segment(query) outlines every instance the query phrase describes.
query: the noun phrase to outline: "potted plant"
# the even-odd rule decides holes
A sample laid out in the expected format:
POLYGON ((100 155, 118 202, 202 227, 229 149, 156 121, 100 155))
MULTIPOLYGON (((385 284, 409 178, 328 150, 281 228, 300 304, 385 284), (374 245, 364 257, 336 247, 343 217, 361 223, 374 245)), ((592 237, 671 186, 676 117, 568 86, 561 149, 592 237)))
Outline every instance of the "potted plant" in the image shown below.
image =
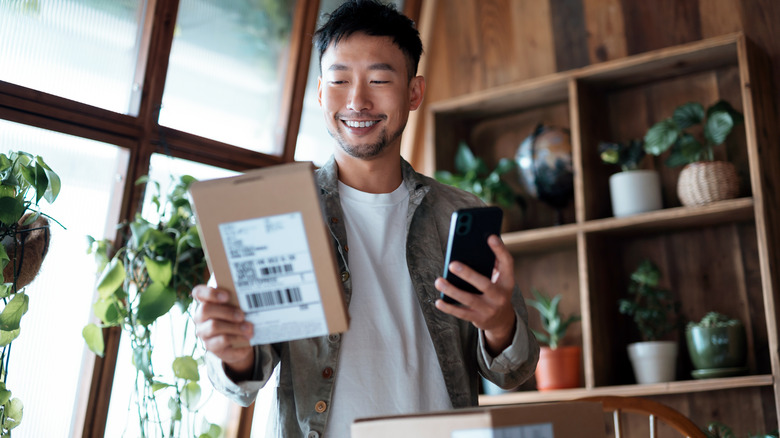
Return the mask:
POLYGON ((677 341, 662 340, 678 326, 679 303, 673 299, 670 291, 659 286, 661 276, 660 269, 648 259, 641 261, 636 271, 631 274, 628 292, 630 296, 619 300, 619 313, 631 316, 638 330, 642 341, 628 344, 628 352, 638 384, 674 381, 677 355, 677 341))
POLYGON ((609 164, 620 165, 621 171, 610 176, 609 181, 612 209, 615 217, 621 217, 659 209, 662 208, 662 201, 660 177, 656 170, 640 169, 639 165, 645 155, 642 139, 632 139, 628 143, 608 142, 600 142, 599 151, 602 161, 609 164))
MULTIPOLYGON (((713 420, 712 422, 708 423, 707 430, 705 433, 709 438, 737 438, 730 427, 722 423, 713 420)), ((748 434, 746 438, 778 438, 778 432, 777 430, 771 433, 748 434)))
POLYGON ((20 335, 22 318, 29 309, 29 298, 23 290, 37 275, 47 253, 50 239, 49 226, 50 217, 41 211, 39 203, 43 198, 50 204, 54 202, 60 191, 61 182, 57 174, 44 162, 44 158, 20 151, 0 154, 0 243, 0 268, 3 274, 3 281, 0 285, 0 297, 2 304, 0 315, 0 436, 11 436, 11 430, 19 426, 23 415, 23 402, 18 398, 12 397, 12 392, 6 385, 9 367, 12 342, 20 335))
POLYGON ((734 165, 726 161, 714 161, 713 147, 724 143, 734 126, 743 121, 743 116, 724 100, 720 100, 705 110, 702 104, 695 102, 686 103, 676 108, 672 116, 653 125, 647 132, 644 138, 646 152, 655 155, 659 155, 669 150, 669 155, 665 162, 667 166, 673 167, 685 165, 679 176, 677 190, 681 203, 686 206, 697 205, 738 197, 739 192, 739 179, 734 165))
POLYGON ((717 312, 709 312, 698 322, 690 321, 686 327, 686 341, 689 354, 695 369, 692 373, 693 377, 700 378, 722 377, 742 374, 747 371, 746 364, 746 338, 744 326, 740 320, 731 318, 717 312))
MULTIPOLYGON (((138 214, 132 222, 123 224, 123 229, 130 234, 111 258, 112 248, 111 242, 89 238, 89 252, 94 253, 102 272, 97 285, 98 297, 93 306, 93 313, 102 322, 87 324, 82 333, 89 349, 102 357, 105 349, 101 328, 119 326, 128 338, 132 351, 132 361, 136 369, 135 394, 140 436, 218 436, 220 432, 217 425, 205 424, 206 433, 199 435, 189 428, 194 426, 193 416, 197 413, 201 396, 199 365, 203 352, 196 340, 190 322, 193 303, 191 292, 193 286, 203 282, 206 271, 206 262, 187 192, 189 186, 195 179, 185 175, 175 182, 167 195, 162 198, 159 183, 152 184, 156 191, 152 199, 157 208, 158 221, 150 222, 138 214), (185 320, 174 337, 182 342, 172 363, 165 367, 154 361, 154 337, 158 319, 168 313, 177 304, 185 320), (159 397, 166 397, 162 403, 158 403, 159 397), (161 372, 172 369, 173 374, 161 372)), ((136 184, 147 183, 149 178, 143 177, 136 184)))
POLYGON ((531 289, 535 299, 527 299, 526 303, 539 311, 544 332, 531 329, 540 344, 547 344, 540 347, 540 355, 535 374, 538 390, 543 391, 556 389, 575 388, 580 386, 581 346, 564 346, 560 344, 571 324, 580 320, 579 315, 571 315, 567 318, 563 317, 559 310, 561 295, 557 295, 552 298, 546 296, 536 289, 531 289))
POLYGON ((501 158, 491 172, 482 158, 476 157, 465 142, 460 142, 455 157, 455 173, 441 170, 435 172, 434 177, 437 181, 454 186, 477 196, 487 204, 500 206, 504 211, 504 222, 501 229, 505 232, 510 220, 511 210, 522 206, 521 201, 509 184, 502 179, 503 175, 515 168, 515 162, 506 158, 501 158))

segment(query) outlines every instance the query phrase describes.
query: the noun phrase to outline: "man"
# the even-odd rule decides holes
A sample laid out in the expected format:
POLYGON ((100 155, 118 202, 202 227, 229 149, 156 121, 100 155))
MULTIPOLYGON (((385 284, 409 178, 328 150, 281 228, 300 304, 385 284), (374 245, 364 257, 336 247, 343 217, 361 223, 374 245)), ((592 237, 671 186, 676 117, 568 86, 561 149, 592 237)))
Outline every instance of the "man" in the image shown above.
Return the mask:
POLYGON ((479 373, 505 389, 519 385, 534 372, 539 348, 527 325, 527 310, 514 282, 512 257, 496 235, 487 240, 497 257, 493 278, 487 278, 456 262, 449 268, 483 292, 480 296, 458 290, 441 277, 451 213, 456 209, 483 205, 476 197, 416 173, 400 156, 401 135, 411 112, 421 105, 425 88, 424 78, 415 74, 423 46, 412 21, 388 6, 372 0, 352 1, 340 6, 313 36, 321 57, 318 94, 329 132, 337 142, 332 159, 316 172, 323 211, 333 237, 352 326, 345 334, 255 347, 234 347, 251 338, 252 330, 239 309, 226 305, 227 292, 198 285, 192 293, 202 303, 196 315, 197 332, 208 351, 209 374, 217 389, 244 405, 251 403, 278 363, 276 434, 285 437, 347 437, 354 418, 458 408, 477 404, 479 373), (463 306, 450 305, 439 299, 439 291, 459 301, 463 306))

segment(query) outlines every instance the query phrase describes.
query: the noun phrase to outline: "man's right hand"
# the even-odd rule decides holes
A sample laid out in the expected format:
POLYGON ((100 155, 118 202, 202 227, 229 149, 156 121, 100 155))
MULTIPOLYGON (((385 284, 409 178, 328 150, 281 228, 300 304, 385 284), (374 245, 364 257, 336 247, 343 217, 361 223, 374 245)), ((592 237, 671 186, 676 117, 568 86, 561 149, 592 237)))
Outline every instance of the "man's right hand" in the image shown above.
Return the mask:
POLYGON ((228 303, 228 292, 203 285, 198 285, 193 288, 191 296, 201 304, 196 308, 194 319, 196 330, 196 334, 203 342, 205 348, 223 361, 226 373, 233 381, 238 382, 251 379, 254 365, 254 354, 253 349, 249 342, 253 334, 253 325, 245 320, 244 315, 240 308, 228 303))

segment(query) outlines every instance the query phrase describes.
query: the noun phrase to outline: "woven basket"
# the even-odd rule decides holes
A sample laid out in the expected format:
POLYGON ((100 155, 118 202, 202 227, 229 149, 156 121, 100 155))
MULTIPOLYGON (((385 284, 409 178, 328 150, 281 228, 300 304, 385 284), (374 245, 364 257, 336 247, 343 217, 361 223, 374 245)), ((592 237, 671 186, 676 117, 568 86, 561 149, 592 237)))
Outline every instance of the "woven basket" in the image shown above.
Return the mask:
POLYGON ((701 205, 721 200, 736 198, 739 194, 739 179, 735 167, 731 162, 719 161, 706 162, 702 161, 689 164, 683 168, 679 176, 677 187, 678 196, 683 206, 690 206, 701 205))
MULTIPOLYGON (((50 239, 49 228, 49 220, 41 216, 30 225, 22 225, 18 228, 16 236, 7 241, 3 241, 7 254, 11 259, 3 271, 3 282, 13 282, 15 278, 17 290, 27 286, 37 275, 48 251, 50 239)), ((29 213, 19 220, 20 225, 28 218, 29 213)))

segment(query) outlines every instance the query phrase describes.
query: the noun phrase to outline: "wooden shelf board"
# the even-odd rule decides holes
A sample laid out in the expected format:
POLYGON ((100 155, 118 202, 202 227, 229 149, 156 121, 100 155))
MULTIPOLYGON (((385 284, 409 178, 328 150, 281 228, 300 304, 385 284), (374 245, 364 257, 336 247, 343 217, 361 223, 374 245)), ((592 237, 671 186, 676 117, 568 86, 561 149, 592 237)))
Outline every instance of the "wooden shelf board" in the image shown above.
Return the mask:
POLYGON ((629 396, 646 396, 700 392, 739 388, 770 386, 774 383, 772 375, 747 376, 696 380, 678 381, 654 384, 609 386, 590 389, 582 388, 547 391, 531 391, 513 392, 494 396, 480 395, 479 402, 480 406, 566 401, 591 396, 606 395, 629 396))
POLYGON ((580 80, 589 83, 600 84, 607 88, 614 89, 655 81, 687 74, 706 71, 729 65, 737 65, 737 43, 740 37, 740 33, 734 33, 715 38, 695 42, 671 48, 663 49, 584 67, 572 73, 580 80))
POLYGON ((509 250, 514 254, 518 254, 540 252, 565 247, 572 247, 576 245, 576 237, 577 233, 582 227, 578 224, 565 224, 563 225, 543 228, 512 232, 502 234, 502 239, 509 250))
POLYGON ((511 113, 517 113, 529 109, 568 101, 568 86, 570 74, 563 72, 524 81, 520 84, 512 84, 491 89, 433 103, 428 107, 431 113, 437 115, 444 114, 448 117, 463 118, 489 118, 511 113))
POLYGON ((614 233, 629 232, 641 230, 648 231, 662 229, 694 227, 751 220, 754 216, 754 202, 752 198, 739 198, 693 207, 680 207, 670 208, 619 218, 607 218, 588 221, 583 224, 583 231, 590 233, 614 233))

